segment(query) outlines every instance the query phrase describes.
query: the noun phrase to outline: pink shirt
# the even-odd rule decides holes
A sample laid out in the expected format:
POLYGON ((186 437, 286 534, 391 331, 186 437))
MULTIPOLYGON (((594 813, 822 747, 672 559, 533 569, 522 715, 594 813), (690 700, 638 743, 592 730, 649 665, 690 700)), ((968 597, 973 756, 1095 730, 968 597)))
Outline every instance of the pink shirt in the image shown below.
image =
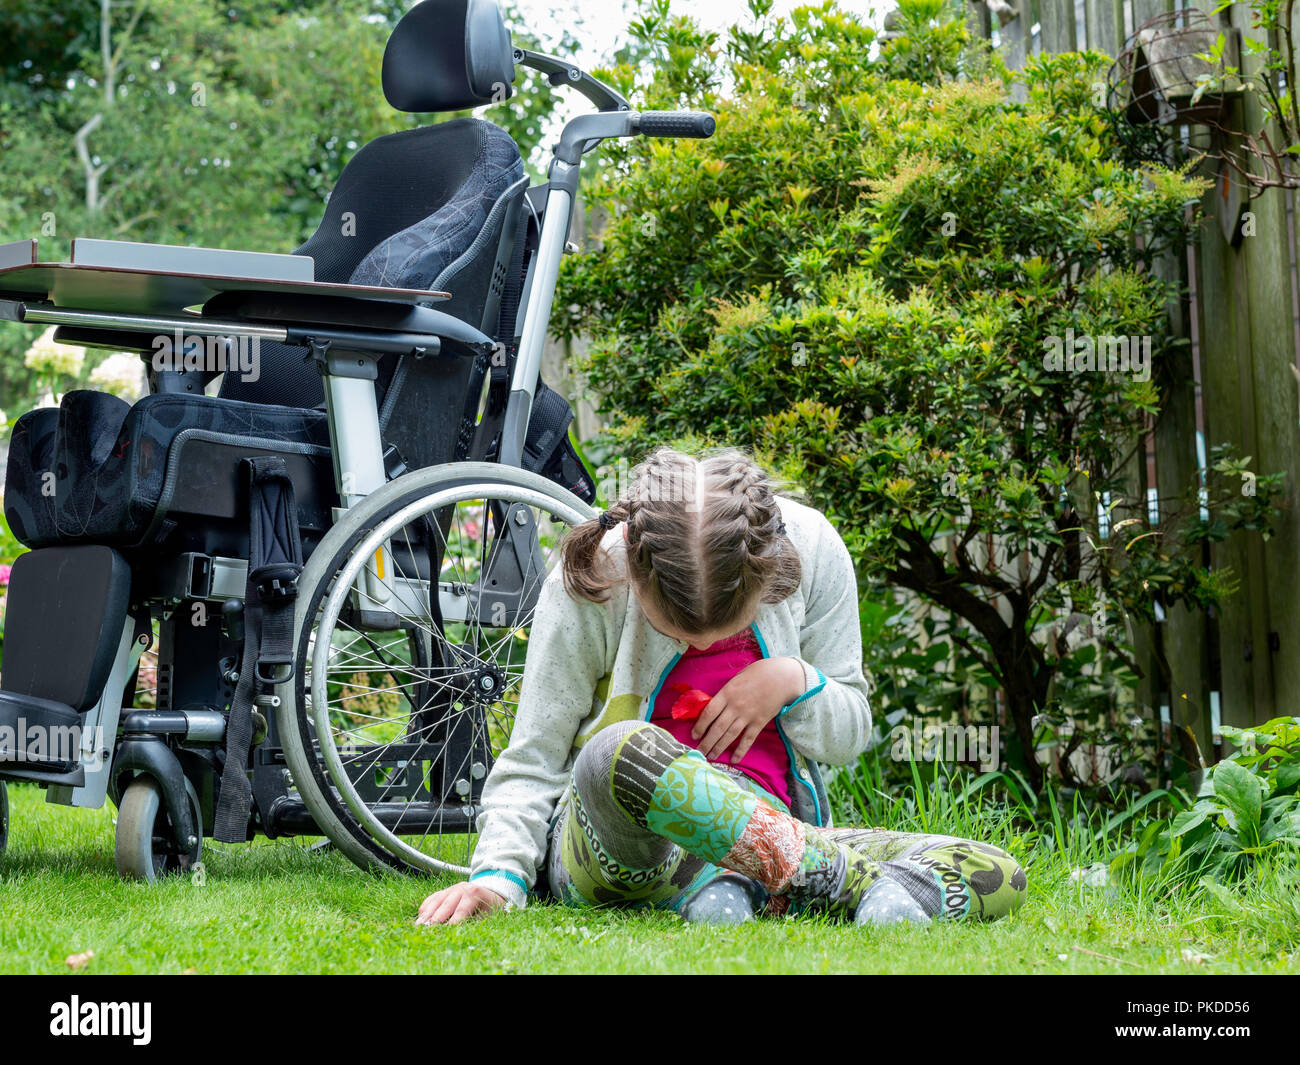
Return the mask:
MULTIPOLYGON (((696 720, 672 719, 673 704, 687 689, 697 689, 711 696, 716 695, 729 680, 763 655, 751 627, 700 650, 690 647, 681 656, 660 687, 650 720, 666 730, 686 746, 698 749, 700 743, 691 736, 696 720)), ((730 761, 733 747, 710 761, 732 766, 754 780, 790 807, 791 799, 788 788, 790 765, 787 750, 773 718, 763 729, 742 760, 736 764, 730 761)))

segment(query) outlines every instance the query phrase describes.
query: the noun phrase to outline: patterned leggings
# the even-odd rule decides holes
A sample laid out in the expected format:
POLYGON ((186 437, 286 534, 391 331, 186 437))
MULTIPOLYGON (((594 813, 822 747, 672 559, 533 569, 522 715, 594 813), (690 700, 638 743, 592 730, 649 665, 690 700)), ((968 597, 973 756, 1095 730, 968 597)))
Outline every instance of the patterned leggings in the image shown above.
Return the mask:
POLYGON ((1014 858, 998 847, 948 836, 897 833, 865 828, 818 828, 794 818, 783 802, 741 772, 708 763, 699 752, 682 744, 660 727, 640 721, 608 726, 589 740, 576 759, 566 804, 552 824, 545 875, 537 885, 570 906, 616 905, 682 911, 723 881, 746 883, 754 912, 776 915, 787 912, 792 884, 805 883, 845 845, 867 862, 858 864, 859 882, 871 883, 866 907, 874 912, 889 904, 912 910, 912 920, 972 917, 991 919, 1008 914, 1025 900, 1026 876, 1014 858))

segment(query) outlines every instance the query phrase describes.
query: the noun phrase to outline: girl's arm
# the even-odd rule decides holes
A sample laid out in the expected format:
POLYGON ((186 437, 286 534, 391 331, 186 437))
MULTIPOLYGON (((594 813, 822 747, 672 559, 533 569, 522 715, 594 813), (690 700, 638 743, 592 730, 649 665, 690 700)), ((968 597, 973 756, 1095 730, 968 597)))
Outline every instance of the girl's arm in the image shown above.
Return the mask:
POLYGON ((572 599, 564 587, 559 564, 543 582, 531 627, 516 719, 507 748, 500 754, 483 788, 478 841, 471 863, 471 879, 491 888, 521 909, 545 857, 547 832, 554 809, 569 780, 566 764, 580 723, 591 714, 596 684, 606 671, 606 648, 612 625, 611 599, 602 604, 572 599))
POLYGON ((867 684, 864 674, 856 576, 849 551, 835 528, 819 513, 815 540, 805 558, 811 558, 813 570, 800 635, 800 659, 805 675, 805 692, 777 714, 790 741, 809 758, 829 764, 849 764, 870 745, 871 723, 867 684))

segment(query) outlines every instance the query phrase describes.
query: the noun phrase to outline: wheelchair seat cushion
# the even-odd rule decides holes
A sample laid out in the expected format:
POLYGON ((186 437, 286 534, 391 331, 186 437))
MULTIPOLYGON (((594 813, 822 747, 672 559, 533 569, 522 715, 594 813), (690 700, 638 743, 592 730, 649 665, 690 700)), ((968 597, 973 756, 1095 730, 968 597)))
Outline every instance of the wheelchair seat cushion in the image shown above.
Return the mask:
POLYGON ((91 391, 67 392, 58 409, 42 408, 25 414, 15 423, 9 452, 4 500, 6 517, 15 536, 30 548, 70 542, 95 542, 124 546, 136 545, 151 525, 162 493, 174 444, 184 437, 196 434, 249 447, 301 449, 301 445, 328 447, 328 428, 323 411, 234 401, 199 395, 153 394, 132 405, 110 394, 91 391))

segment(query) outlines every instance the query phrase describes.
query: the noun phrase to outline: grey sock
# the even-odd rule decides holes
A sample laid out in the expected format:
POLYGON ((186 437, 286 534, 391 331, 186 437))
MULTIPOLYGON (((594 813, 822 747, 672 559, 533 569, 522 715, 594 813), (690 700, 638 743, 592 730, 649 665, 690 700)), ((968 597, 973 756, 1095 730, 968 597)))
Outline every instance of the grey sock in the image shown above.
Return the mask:
POLYGON ((683 919, 691 923, 706 923, 728 925, 741 923, 754 919, 755 909, 753 896, 740 877, 735 875, 722 875, 708 883, 685 902, 680 911, 683 919))
POLYGON ((884 926, 901 922, 929 924, 930 918, 921 907, 902 886, 886 877, 881 877, 867 890, 859 904, 855 917, 856 924, 884 926))

